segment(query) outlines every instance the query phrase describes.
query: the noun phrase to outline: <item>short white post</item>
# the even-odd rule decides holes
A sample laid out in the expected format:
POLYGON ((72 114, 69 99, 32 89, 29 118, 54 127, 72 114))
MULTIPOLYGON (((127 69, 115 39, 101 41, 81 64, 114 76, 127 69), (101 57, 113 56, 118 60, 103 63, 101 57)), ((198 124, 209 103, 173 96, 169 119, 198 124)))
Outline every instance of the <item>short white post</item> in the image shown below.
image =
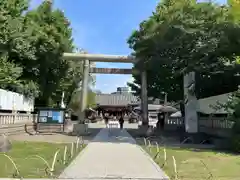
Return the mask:
POLYGON ((151 152, 151 141, 149 139, 148 142, 149 152, 151 152))
POLYGON ((77 137, 76 144, 76 153, 78 151, 79 145, 79 141, 80 141, 79 137, 77 137))
POLYGON ((142 138, 144 139, 144 146, 148 145, 147 144, 146 138, 142 138))
POLYGON ((156 146, 157 152, 159 152, 159 147, 158 142, 155 142, 156 146))
POLYGON ((74 151, 74 143, 72 141, 71 146, 71 159, 73 157, 74 151))
POLYGON ((175 177, 176 180, 178 179, 177 168, 176 161, 174 156, 172 156, 174 169, 175 177))
POLYGON ((65 146, 64 150, 63 163, 64 164, 66 164, 66 160, 67 152, 67 146, 65 146))
POLYGON ((167 159, 166 149, 164 147, 164 165, 166 163, 167 159))

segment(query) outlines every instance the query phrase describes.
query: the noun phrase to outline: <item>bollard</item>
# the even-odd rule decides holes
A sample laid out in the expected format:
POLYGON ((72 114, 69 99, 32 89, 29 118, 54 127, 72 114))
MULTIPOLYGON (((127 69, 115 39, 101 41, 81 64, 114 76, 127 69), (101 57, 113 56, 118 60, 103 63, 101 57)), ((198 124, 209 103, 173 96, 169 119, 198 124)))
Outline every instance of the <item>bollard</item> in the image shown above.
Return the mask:
POLYGON ((60 150, 57 150, 54 155, 54 158, 52 163, 51 170, 49 171, 53 172, 55 169, 55 165, 57 158, 57 156, 60 150))
POLYGON ((158 158, 160 153, 160 151, 159 146, 157 142, 155 142, 156 146, 156 156, 155 154, 154 159, 158 158))
POLYGON ((174 156, 172 156, 174 169, 175 177, 176 180, 178 179, 177 168, 176 161, 174 156))
POLYGON ((72 141, 71 146, 71 159, 73 157, 74 151, 74 143, 72 141))
POLYGON ((76 144, 76 152, 78 152, 79 145, 79 141, 80 141, 79 137, 77 137, 76 144))
POLYGON ((165 148, 163 149, 164 153, 164 161, 161 167, 162 168, 166 165, 167 161, 166 149, 165 148))
MULTIPOLYGON (((2 154, 4 156, 7 158, 8 158, 8 159, 12 164, 13 165, 15 170, 16 170, 16 174, 19 178, 20 174, 20 173, 16 164, 13 160, 12 157, 8 156, 10 155, 2 154)), ((0 153, 0 155, 1 155, 1 154, 0 153)))
POLYGON ((155 142, 156 146, 157 152, 159 152, 159 147, 158 142, 155 142))
POLYGON ((185 138, 181 143, 182 144, 183 144, 189 140, 193 141, 192 140, 192 138, 190 137, 185 138))
POLYGON ((164 147, 164 165, 165 165, 167 161, 167 157, 166 150, 164 147))
POLYGON ((151 152, 151 142, 152 141, 148 140, 148 144, 149 152, 151 152))
POLYGON ((67 152, 67 146, 65 146, 64 150, 63 163, 66 164, 66 160, 67 152))
POLYGON ((81 135, 80 137, 81 147, 85 146, 84 145, 84 141, 81 135))
POLYGON ((144 139, 144 146, 148 145, 147 144, 146 138, 142 138, 144 139))

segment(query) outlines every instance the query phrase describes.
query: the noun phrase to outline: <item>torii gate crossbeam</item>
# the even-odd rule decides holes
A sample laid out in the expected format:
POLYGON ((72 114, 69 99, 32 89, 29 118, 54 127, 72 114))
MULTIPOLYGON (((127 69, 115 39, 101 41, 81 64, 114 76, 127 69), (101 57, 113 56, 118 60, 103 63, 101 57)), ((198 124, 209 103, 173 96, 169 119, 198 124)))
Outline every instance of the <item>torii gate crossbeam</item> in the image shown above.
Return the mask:
POLYGON ((78 60, 87 60, 95 62, 108 62, 125 63, 135 63, 136 61, 132 56, 116 55, 111 55, 95 54, 77 53, 64 53, 63 55, 65 59, 78 60))

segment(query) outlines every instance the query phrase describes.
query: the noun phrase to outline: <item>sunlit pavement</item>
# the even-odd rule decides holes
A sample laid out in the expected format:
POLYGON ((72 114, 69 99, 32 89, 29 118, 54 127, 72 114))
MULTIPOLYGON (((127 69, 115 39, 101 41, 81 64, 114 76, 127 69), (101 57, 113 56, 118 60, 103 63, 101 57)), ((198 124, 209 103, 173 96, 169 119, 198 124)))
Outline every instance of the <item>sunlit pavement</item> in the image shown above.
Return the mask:
MULTIPOLYGON (((128 133, 125 129, 121 130, 117 128, 110 129, 104 128, 98 134, 93 140, 77 157, 65 170, 59 177, 61 179, 110 179, 150 179, 167 180, 168 178, 165 174, 153 161, 147 154, 147 153, 138 146, 135 141, 128 133)), ((129 128, 135 128, 138 126, 135 124, 128 124, 124 124, 129 128)), ((93 129, 95 127, 104 126, 104 124, 92 124, 90 125, 93 129)))
MULTIPOLYGON (((91 123, 87 124, 89 125, 89 128, 105 128, 106 126, 104 122, 102 121, 100 122, 95 123, 91 123)), ((138 128, 138 124, 136 123, 131 123, 125 122, 124 124, 124 128, 131 129, 137 129, 138 128)))

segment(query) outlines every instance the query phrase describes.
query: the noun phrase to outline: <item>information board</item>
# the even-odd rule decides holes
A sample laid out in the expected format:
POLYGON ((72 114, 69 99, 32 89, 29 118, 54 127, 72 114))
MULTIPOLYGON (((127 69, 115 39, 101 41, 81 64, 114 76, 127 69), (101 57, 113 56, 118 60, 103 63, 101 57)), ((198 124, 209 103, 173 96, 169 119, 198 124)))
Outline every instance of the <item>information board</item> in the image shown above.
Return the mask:
POLYGON ((64 122, 65 115, 64 110, 39 110, 39 115, 38 122, 40 123, 44 123, 59 124, 63 124, 64 122))

